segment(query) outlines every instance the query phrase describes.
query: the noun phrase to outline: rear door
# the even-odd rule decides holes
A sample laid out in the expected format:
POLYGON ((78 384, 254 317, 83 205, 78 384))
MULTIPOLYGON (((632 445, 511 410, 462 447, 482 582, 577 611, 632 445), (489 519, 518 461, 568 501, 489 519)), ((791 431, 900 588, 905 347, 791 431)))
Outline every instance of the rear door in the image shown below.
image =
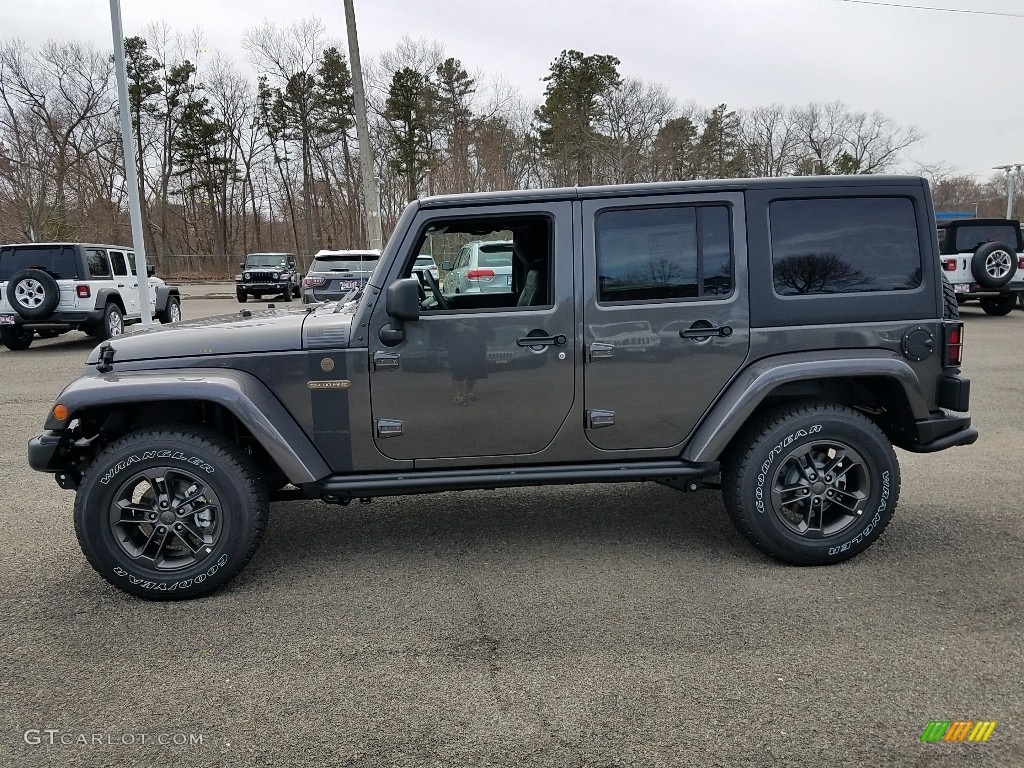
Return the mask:
POLYGON ((663 448, 681 444, 747 357, 749 337, 743 193, 731 192, 583 201, 585 302, 583 322, 585 360, 584 389, 587 438, 601 449, 663 448))

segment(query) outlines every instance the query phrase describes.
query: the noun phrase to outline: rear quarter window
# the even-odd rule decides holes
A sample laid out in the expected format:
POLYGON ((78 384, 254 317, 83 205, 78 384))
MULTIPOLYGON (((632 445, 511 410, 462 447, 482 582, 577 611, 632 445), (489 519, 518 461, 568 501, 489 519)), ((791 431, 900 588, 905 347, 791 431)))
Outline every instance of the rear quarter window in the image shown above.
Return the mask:
POLYGON ((7 281, 16 273, 29 268, 43 269, 56 279, 76 279, 80 278, 77 252, 74 248, 65 246, 31 246, 19 248, 0 248, 0 281, 7 281))
POLYGON ((913 201, 906 198, 847 197, 843 198, 790 199, 773 201, 769 210, 771 251, 774 291, 781 296, 792 296, 910 290, 921 285, 922 273, 921 251, 913 201))

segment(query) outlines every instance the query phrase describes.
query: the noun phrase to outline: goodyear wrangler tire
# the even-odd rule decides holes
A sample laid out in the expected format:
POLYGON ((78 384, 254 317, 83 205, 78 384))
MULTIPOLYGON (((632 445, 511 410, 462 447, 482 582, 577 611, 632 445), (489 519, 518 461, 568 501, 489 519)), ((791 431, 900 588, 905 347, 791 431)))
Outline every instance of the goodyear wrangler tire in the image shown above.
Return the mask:
POLYGON ((893 448, 881 430, 863 414, 841 405, 825 403, 806 403, 781 407, 765 415, 738 436, 723 465, 723 495, 727 511, 740 532, 762 551, 780 560, 795 565, 822 565, 840 562, 855 556, 873 543, 888 524, 896 508, 900 487, 900 470, 893 448))
POLYGON ((261 543, 269 513, 268 494, 254 465, 241 449, 214 431, 197 428, 139 430, 122 437, 103 450, 86 471, 76 497, 74 513, 75 528, 82 550, 95 570, 118 589, 149 599, 166 600, 193 598, 211 592, 240 573, 261 543))

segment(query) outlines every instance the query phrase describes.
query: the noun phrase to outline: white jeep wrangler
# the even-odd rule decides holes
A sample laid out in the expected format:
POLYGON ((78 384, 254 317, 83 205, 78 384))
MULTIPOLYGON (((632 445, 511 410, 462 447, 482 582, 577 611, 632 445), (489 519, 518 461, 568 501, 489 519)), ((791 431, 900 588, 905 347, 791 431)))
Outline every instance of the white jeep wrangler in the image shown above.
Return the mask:
MULTIPOLYGON (((76 243, 26 243, 0 246, 0 341, 10 350, 23 350, 30 346, 36 334, 43 338, 50 338, 71 330, 83 330, 100 341, 121 335, 126 325, 141 320, 140 292, 133 251, 125 247, 76 243)), ((180 294, 177 289, 152 276, 153 268, 149 266, 150 309, 163 324, 181 320, 180 294)))
POLYGON ((1015 307, 1019 297, 1024 297, 1024 249, 1019 222, 1011 219, 964 219, 943 222, 938 225, 939 252, 944 275, 953 286, 959 304, 970 299, 979 299, 983 310, 989 315, 1006 315, 1015 307))

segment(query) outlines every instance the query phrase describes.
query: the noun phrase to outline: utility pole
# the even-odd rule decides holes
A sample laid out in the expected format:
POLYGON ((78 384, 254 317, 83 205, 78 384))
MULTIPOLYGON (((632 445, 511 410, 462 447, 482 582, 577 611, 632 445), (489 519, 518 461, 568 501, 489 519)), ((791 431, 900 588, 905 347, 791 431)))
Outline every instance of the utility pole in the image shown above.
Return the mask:
POLYGON ((1007 206, 1005 218, 1011 219, 1013 212, 1013 206, 1015 195, 1015 182, 1020 176, 1022 168, 1024 164, 1012 164, 994 167, 995 170, 1002 170, 1006 173, 1008 186, 1007 195, 1007 206))
POLYGON ((351 72, 352 76, 356 126, 359 149, 360 161, 369 245, 370 249, 382 249, 382 230, 380 212, 379 194, 374 173, 374 164, 367 123, 367 113, 363 79, 359 51, 353 0, 344 0, 351 72))
POLYGON ((110 0, 110 9, 114 54, 114 59, 119 105, 122 147, 129 204, 133 244, 134 248, 142 326, 148 328, 153 326, 150 298, 151 289, 148 277, 136 162, 130 119, 120 0, 110 0))

